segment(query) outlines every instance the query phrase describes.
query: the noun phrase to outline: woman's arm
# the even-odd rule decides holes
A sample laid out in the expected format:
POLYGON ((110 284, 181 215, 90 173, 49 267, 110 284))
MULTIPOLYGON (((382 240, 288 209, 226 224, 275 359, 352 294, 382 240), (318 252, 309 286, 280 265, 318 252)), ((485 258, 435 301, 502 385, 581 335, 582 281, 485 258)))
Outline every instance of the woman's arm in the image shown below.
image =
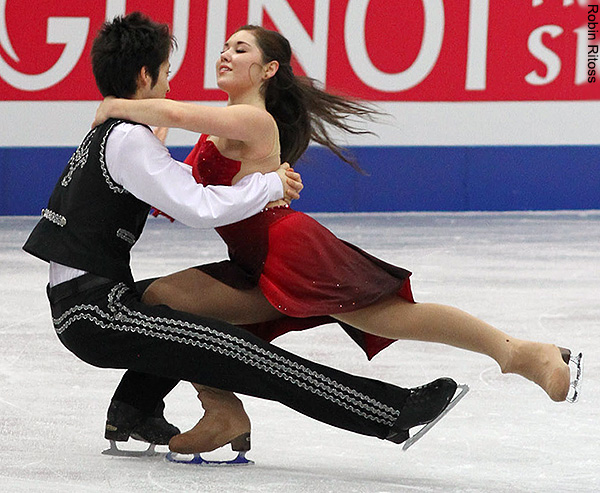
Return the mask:
POLYGON ((134 100, 126 99, 106 98, 100 105, 97 111, 94 126, 102 123, 109 118, 115 118, 124 119, 153 126, 180 128, 199 133, 203 133, 248 143, 264 141, 265 132, 271 133, 273 124, 270 115, 264 110, 253 106, 241 104, 224 107, 217 107, 181 102, 165 99, 140 99, 134 100))

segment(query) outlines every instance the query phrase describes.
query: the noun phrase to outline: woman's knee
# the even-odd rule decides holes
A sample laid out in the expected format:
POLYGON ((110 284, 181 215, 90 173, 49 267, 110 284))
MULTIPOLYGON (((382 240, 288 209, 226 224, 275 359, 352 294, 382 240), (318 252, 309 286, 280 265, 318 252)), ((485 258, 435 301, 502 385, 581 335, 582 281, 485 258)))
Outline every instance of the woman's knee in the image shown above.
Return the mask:
POLYGON ((155 279, 152 283, 148 285, 142 296, 142 302, 152 305, 165 304, 177 309, 182 309, 179 305, 185 302, 190 293, 194 292, 203 285, 201 284, 202 278, 198 276, 198 272, 194 269, 188 269, 155 279))
POLYGON ((151 305, 168 304, 170 288, 168 288, 167 284, 161 277, 151 283, 142 294, 142 302, 146 304, 151 305))

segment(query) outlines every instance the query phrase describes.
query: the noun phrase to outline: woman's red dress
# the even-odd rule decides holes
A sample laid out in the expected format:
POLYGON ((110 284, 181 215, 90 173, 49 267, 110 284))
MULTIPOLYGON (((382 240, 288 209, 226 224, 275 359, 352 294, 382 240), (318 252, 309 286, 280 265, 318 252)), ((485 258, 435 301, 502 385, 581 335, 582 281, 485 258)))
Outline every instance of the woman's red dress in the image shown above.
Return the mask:
MULTIPOLYGON (((288 207, 278 207, 265 210, 247 219, 216 230, 228 246, 229 260, 196 267, 226 284, 239 289, 250 289, 258 285, 266 298, 284 317, 270 322, 243 326, 268 342, 289 331, 301 330, 323 324, 337 322, 328 315, 353 311, 367 306, 393 293, 413 302, 409 278, 410 272, 377 259, 355 246, 340 239, 309 216, 288 207)), ((185 161, 191 165, 195 180, 205 185, 229 185, 240 168, 240 162, 222 156, 213 142, 203 135, 185 161)), ((346 324, 338 322, 363 350, 369 359, 395 340, 368 334, 346 324)))

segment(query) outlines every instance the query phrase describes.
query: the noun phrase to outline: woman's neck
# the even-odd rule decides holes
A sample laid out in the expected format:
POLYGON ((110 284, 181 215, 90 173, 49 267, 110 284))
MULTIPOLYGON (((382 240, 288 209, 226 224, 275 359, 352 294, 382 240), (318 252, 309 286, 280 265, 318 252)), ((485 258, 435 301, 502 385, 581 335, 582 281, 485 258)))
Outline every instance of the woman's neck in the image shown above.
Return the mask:
POLYGON ((245 104, 257 107, 262 109, 266 109, 266 107, 264 99, 260 93, 252 92, 246 92, 248 93, 234 94, 228 93, 228 105, 245 104))

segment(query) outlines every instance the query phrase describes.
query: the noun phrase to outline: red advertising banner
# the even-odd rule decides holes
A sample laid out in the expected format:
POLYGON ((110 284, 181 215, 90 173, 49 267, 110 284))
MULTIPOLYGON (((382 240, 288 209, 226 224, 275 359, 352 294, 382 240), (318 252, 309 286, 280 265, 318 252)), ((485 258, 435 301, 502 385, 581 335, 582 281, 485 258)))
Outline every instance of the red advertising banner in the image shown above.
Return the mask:
POLYGON ((0 0, 0 99, 6 101, 32 100, 73 101, 100 99, 91 72, 89 53, 93 37, 105 19, 137 10, 143 11, 156 20, 170 23, 180 46, 174 54, 170 98, 203 101, 224 99, 214 83, 215 63, 222 44, 235 28, 248 23, 260 24, 279 31, 289 39, 295 51, 295 71, 321 80, 329 90, 377 101, 565 101, 600 99, 598 60, 598 0, 590 0, 329 0, 112 0, 89 2, 74 0, 0 0))

